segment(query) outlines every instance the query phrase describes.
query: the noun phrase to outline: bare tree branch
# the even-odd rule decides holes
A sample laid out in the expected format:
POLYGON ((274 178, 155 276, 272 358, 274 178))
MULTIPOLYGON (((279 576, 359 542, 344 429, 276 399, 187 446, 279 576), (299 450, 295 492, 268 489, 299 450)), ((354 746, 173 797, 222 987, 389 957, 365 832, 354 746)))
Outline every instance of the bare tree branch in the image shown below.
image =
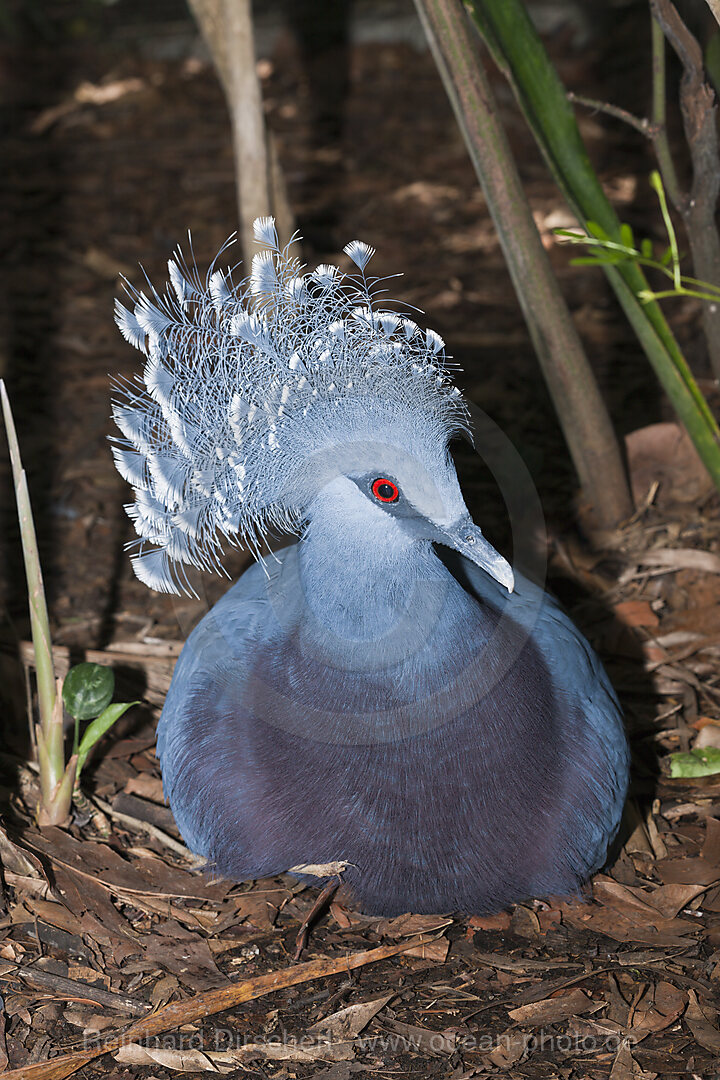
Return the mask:
POLYGON ((212 55, 227 100, 232 125, 238 199, 239 234, 244 258, 247 263, 256 249, 253 238, 252 223, 256 217, 275 215, 281 240, 286 241, 293 230, 292 217, 271 136, 266 130, 260 83, 257 76, 251 6, 250 0, 189 0, 189 4, 212 55))

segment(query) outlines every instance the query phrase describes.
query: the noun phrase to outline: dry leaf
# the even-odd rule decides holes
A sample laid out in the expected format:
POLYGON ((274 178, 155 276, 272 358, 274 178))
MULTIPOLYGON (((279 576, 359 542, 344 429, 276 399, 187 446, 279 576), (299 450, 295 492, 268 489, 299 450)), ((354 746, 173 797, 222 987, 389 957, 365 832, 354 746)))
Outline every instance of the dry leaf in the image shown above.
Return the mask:
POLYGON ((342 929, 349 929, 353 924, 346 910, 342 905, 334 902, 330 904, 330 913, 339 927, 342 929))
POLYGON ((644 1038, 647 1034, 664 1030, 677 1021, 684 1011, 688 1001, 687 994, 669 982, 662 980, 657 983, 653 991, 640 1001, 632 1019, 632 1032, 636 1039, 644 1038))
POLYGON ((694 899, 699 895, 706 891, 707 886, 699 885, 667 884, 655 888, 645 894, 647 903, 665 918, 672 919, 694 899))
POLYGON ((376 924, 375 930, 380 936, 399 937, 406 937, 418 934, 429 933, 450 925, 453 921, 451 917, 440 915, 423 915, 407 913, 390 919, 383 919, 376 924))
POLYGON ((313 876, 319 878, 331 877, 340 875, 350 864, 345 861, 337 861, 324 864, 303 864, 290 868, 289 873, 313 876))
MULTIPOLYGON (((215 1055, 207 1054, 197 1049, 174 1049, 158 1047, 146 1047, 131 1043, 123 1046, 113 1055, 114 1059, 122 1064, 141 1065, 156 1065, 178 1072, 216 1072, 220 1071, 212 1059, 215 1055)), ((236 1066, 237 1062, 230 1065, 225 1071, 229 1071, 236 1066)))
POLYGON ((456 1046, 456 1040, 454 1035, 414 1025, 408 1024, 389 1018, 383 1020, 383 1026, 388 1028, 405 1039, 412 1049, 435 1056, 454 1053, 456 1046))
POLYGON ((468 936, 472 937, 472 932, 477 930, 496 931, 504 931, 509 929, 511 920, 511 913, 508 911, 503 911, 498 913, 471 917, 468 922, 468 936))
POLYGON ((321 1032, 336 1040, 351 1040, 361 1032, 375 1015, 395 996, 395 992, 372 1000, 351 1005, 336 1012, 318 1021, 308 1028, 308 1033, 313 1034, 321 1032))
POLYGON ((720 1032, 716 1025, 717 1013, 701 1005, 694 990, 688 990, 688 996, 689 1000, 684 1018, 696 1041, 705 1049, 716 1055, 720 1055, 720 1032))
POLYGON ((604 1007, 607 1003, 603 1001, 596 1001, 592 999, 582 990, 576 988, 561 996, 548 998, 535 1002, 530 1003, 508 1011, 509 1017, 516 1023, 526 1026, 542 1026, 546 1024, 552 1024, 565 1020, 570 1017, 594 1012, 604 1007))
POLYGON ((618 1051, 610 1073, 610 1080, 654 1080, 657 1074, 644 1072, 632 1056, 630 1040, 623 1040, 618 1051))
POLYGON ((99 106, 112 103, 131 93, 138 93, 147 89, 147 83, 141 78, 132 76, 122 79, 118 79, 96 84, 86 81, 81 82, 76 88, 73 96, 77 102, 99 106))
POLYGON ((80 964, 70 964, 68 967, 67 976, 69 979, 82 981, 95 986, 101 985, 108 991, 111 987, 111 982, 110 978, 106 973, 100 972, 93 968, 80 964))
POLYGON ((126 794, 132 794, 137 796, 159 804, 164 805, 165 801, 163 792, 162 781, 158 778, 147 773, 141 773, 128 779, 123 789, 126 794))
POLYGON ((699 927, 690 922, 678 919, 662 920, 658 914, 654 926, 645 918, 644 925, 638 912, 629 914, 614 907, 595 906, 587 910, 580 906, 566 905, 562 915, 566 923, 579 929, 588 929, 594 932, 604 934, 616 941, 625 942, 636 942, 660 948, 683 945, 687 946, 688 942, 684 936, 695 933, 699 927))
POLYGON ((9 1062, 6 1043, 5 1032, 6 1025, 5 1020, 5 1011, 4 1006, 0 1004, 0 1073, 4 1072, 7 1068, 9 1062))
POLYGON ((403 954, 410 958, 433 961, 435 963, 442 963, 446 960, 450 945, 449 941, 446 938, 442 937, 427 943, 410 948, 403 954))
POLYGON ((504 1070, 509 1068, 522 1059, 533 1036, 527 1032, 520 1031, 510 1028, 499 1036, 496 1047, 487 1055, 487 1060, 497 1067, 504 1070))

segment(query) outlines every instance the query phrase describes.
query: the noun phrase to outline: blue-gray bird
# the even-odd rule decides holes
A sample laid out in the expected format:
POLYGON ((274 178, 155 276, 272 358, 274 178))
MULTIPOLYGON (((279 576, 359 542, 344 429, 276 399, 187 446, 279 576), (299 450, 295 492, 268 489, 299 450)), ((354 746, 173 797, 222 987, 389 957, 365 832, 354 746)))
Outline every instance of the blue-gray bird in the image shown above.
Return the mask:
POLYGON ((358 240, 344 248, 357 269, 349 276, 330 264, 305 273, 289 245, 281 250, 272 219, 258 219, 254 235, 265 248, 254 258, 250 277, 238 284, 214 263, 204 281, 180 256, 170 261, 167 292, 136 293, 133 312, 118 304, 117 319, 124 336, 148 357, 141 377, 125 386, 113 412, 123 437, 112 448, 118 469, 136 491, 128 510, 139 537, 132 564, 139 579, 160 592, 192 591, 184 567, 219 570, 223 542, 250 544, 259 559, 200 622, 183 647, 161 717, 157 739, 165 790, 183 838, 221 874, 242 881, 300 867, 340 864, 352 902, 367 913, 491 911, 531 897, 573 893, 604 863, 618 828, 627 785, 628 754, 618 702, 594 651, 551 597, 522 577, 491 547, 467 511, 448 449, 449 439, 468 428, 467 408, 452 381, 440 336, 378 303, 379 281, 366 273, 373 249, 358 240), (260 557, 262 542, 278 532, 300 536, 289 548, 260 557))

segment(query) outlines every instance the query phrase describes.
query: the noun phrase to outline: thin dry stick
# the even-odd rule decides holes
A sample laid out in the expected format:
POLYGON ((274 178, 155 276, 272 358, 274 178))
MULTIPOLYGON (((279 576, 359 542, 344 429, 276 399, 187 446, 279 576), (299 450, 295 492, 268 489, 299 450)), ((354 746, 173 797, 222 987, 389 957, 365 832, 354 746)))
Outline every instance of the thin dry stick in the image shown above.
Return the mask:
POLYGON ((239 984, 205 992, 183 1001, 172 1002, 152 1014, 137 1021, 122 1032, 111 1037, 92 1049, 55 1057, 43 1062, 8 1071, 2 1074, 4 1080, 63 1080, 93 1060, 124 1045, 164 1033, 282 989, 337 974, 341 974, 402 953, 437 939, 437 935, 417 937, 397 945, 383 946, 358 952, 338 958, 323 958, 247 980, 239 984))
POLYGON ((653 134, 651 122, 645 117, 639 117, 625 109, 597 99, 578 94, 573 91, 567 91, 567 97, 570 102, 613 117, 622 121, 646 136, 652 138, 653 134))
POLYGON ((101 812, 119 823, 136 832, 144 833, 151 836, 163 845, 192 864, 199 866, 205 863, 206 859, 194 855, 184 844, 176 840, 162 829, 149 822, 144 821, 116 810, 110 804, 96 795, 90 802, 100 808, 101 812))

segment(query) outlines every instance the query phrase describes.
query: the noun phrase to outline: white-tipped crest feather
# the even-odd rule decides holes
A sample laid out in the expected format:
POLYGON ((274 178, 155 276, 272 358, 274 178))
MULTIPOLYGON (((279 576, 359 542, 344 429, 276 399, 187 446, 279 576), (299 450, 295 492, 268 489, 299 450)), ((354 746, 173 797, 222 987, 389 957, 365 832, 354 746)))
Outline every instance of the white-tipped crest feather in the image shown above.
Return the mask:
POLYGON ((259 243, 265 245, 273 250, 278 250, 278 237, 275 224, 275 219, 270 216, 266 217, 258 218, 253 222, 253 232, 255 240, 259 243))
POLYGON ((121 400, 114 402, 113 415, 122 434, 112 451, 119 471, 135 490, 135 501, 127 508, 139 537, 132 564, 139 579, 160 592, 192 592, 182 564, 222 573, 220 539, 249 544, 255 552, 269 531, 297 531, 307 510, 307 461, 321 448, 371 434, 378 408, 392 408, 400 424, 421 424, 443 446, 451 433, 466 426, 466 409, 445 367, 442 339, 432 331, 420 333, 416 323, 374 303, 373 290, 378 280, 364 277, 373 248, 354 240, 344 250, 362 273, 349 277, 327 263, 305 276, 291 244, 280 251, 272 218, 255 221, 255 237, 269 248, 254 258, 250 278, 235 284, 232 273, 212 265, 204 283, 193 263, 188 267, 180 251, 169 263, 170 286, 164 295, 134 293, 134 312, 118 303, 115 316, 123 336, 148 357, 141 380, 120 388, 121 400))
POLYGON ((375 249, 369 245, 359 240, 353 240, 346 245, 343 250, 361 271, 363 271, 372 257, 375 253, 375 249))

